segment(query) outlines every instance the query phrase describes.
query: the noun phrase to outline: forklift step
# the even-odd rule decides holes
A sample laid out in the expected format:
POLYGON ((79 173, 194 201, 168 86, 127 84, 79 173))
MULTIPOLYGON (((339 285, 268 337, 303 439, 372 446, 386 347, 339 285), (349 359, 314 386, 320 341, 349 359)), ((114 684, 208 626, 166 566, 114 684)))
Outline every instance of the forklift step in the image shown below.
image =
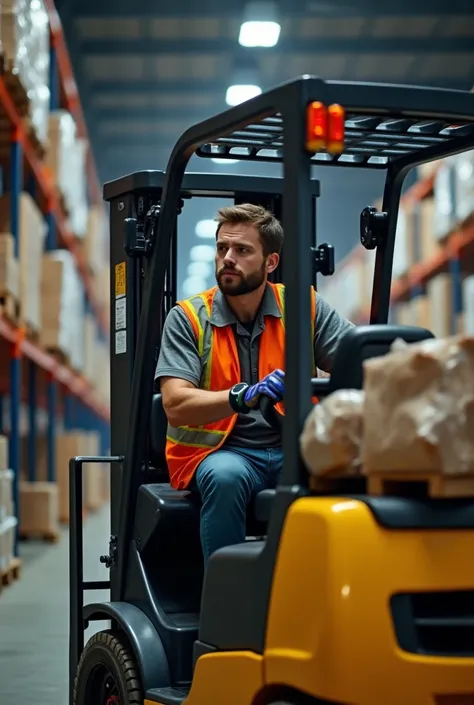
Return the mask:
POLYGON ((166 688, 160 688, 148 690, 146 694, 145 700, 158 703, 161 705, 180 705, 186 699, 189 694, 190 687, 168 687, 166 688))

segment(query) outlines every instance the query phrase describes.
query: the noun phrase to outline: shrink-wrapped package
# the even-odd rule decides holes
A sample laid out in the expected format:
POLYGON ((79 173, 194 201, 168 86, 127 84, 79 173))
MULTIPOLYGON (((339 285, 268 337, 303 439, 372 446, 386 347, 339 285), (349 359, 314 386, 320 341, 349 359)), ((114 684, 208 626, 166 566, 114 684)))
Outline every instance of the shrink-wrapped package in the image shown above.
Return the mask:
POLYGON ((364 434, 362 459, 365 473, 402 473, 439 472, 450 476, 474 473, 474 338, 458 336, 442 339, 432 339, 410 345, 399 345, 386 356, 365 360, 364 434))
POLYGON ((315 406, 307 416, 300 438, 300 445, 302 456, 311 474, 319 476, 340 471, 345 474, 354 474, 360 471, 361 463, 361 443, 363 435, 363 404, 364 394, 361 390, 337 390, 315 406))
POLYGON ((28 116, 39 140, 44 144, 47 140, 48 118, 50 99, 49 76, 50 62, 49 29, 48 15, 43 0, 2 0, 0 4, 1 12, 0 25, 2 49, 6 60, 6 68, 18 76, 27 95, 28 101, 28 116))

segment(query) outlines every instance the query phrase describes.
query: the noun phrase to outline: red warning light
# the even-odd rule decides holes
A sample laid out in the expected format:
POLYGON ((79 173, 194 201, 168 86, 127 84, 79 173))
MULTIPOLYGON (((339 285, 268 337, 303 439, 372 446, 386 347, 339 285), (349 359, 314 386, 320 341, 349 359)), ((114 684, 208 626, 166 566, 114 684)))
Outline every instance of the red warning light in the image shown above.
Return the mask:
POLYGON ((328 123, 326 106, 322 103, 318 101, 314 101, 308 105, 307 110, 306 149, 309 152, 315 153, 325 148, 327 139, 327 131, 328 123))
POLYGON ((326 149, 328 153, 337 154, 342 153, 344 149, 345 129, 345 110, 340 104, 331 104, 327 110, 328 121, 327 136, 326 149))

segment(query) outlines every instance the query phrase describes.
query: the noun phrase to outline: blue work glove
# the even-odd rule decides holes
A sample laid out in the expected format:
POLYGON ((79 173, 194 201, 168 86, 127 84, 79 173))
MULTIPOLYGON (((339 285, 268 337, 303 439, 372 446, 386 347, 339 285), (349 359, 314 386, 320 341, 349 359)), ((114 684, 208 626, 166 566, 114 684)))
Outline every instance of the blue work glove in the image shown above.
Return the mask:
POLYGON ((285 375, 282 370, 277 369, 267 375, 260 381, 252 386, 245 383, 238 383, 230 390, 229 397, 230 404, 233 410, 239 413, 247 413, 252 409, 258 408, 262 394, 268 396, 275 402, 282 400, 284 393, 284 381, 285 375))
POLYGON ((243 397, 244 404, 251 409, 257 408, 259 404, 262 395, 266 395, 276 402, 280 401, 283 397, 284 391, 284 383, 285 375, 282 370, 276 369, 257 383, 248 387, 243 397))

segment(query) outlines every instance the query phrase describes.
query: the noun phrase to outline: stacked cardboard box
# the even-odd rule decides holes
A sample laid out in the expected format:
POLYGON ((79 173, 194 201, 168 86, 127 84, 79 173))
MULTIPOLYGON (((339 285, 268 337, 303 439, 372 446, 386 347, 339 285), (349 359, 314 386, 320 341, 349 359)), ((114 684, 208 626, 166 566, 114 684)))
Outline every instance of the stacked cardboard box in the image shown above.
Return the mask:
POLYGON ((71 165, 69 159, 76 137, 76 124, 71 114, 65 110, 58 110, 50 113, 48 121, 48 144, 45 159, 45 163, 51 174, 52 178, 57 185, 64 199, 66 208, 69 204, 70 191, 69 180, 71 165))
POLYGON ((18 76, 27 95, 28 103, 27 117, 33 128, 39 141, 45 145, 47 141, 47 124, 50 99, 49 76, 50 56, 48 15, 43 0, 1 0, 0 37, 7 69, 18 76))
POLYGON ((64 205, 68 215, 68 224, 72 232, 79 237, 84 237, 87 231, 88 211, 86 185, 86 161, 87 143, 77 137, 77 128, 73 116, 66 110, 53 111, 49 116, 48 127, 48 146, 46 154, 46 164, 64 199, 64 205))
POLYGON ((13 559, 13 555, 15 528, 17 524, 16 511, 13 501, 12 485, 13 479, 13 475, 12 471, 8 469, 8 438, 4 436, 0 436, 0 573, 8 568, 13 559))
POLYGON ((3 310, 15 321, 19 302, 20 288, 18 259, 15 255, 15 250, 13 236, 9 233, 0 233, 0 296, 3 300, 3 310))
MULTIPOLYGON (((98 455, 100 450, 99 437, 96 432, 71 431, 59 434, 56 440, 56 473, 59 496, 59 520, 68 524, 70 518, 69 511, 69 462, 72 457, 83 455, 90 456, 98 455)), ((104 490, 103 473, 110 471, 101 464, 90 464, 83 467, 83 505, 85 509, 93 511, 101 507, 105 501, 104 490)))
MULTIPOLYGON (((59 522, 69 523, 69 462, 72 456, 92 456, 100 454, 100 435, 93 431, 74 431, 60 432, 56 437, 55 450, 55 473, 56 481, 52 483, 47 482, 48 457, 46 436, 39 436, 36 440, 36 458, 35 475, 36 481, 32 483, 26 482, 28 471, 28 438, 23 436, 21 446, 22 468, 22 477, 21 490, 23 499, 33 517, 34 525, 31 520, 27 523, 22 514, 21 530, 23 534, 53 534, 59 532, 59 522), (36 496, 39 506, 35 511, 29 509, 36 496), (38 527, 43 527, 41 533, 38 527)), ((101 464, 88 464, 83 467, 83 505, 86 510, 93 511, 101 507, 108 498, 107 484, 109 471, 108 467, 101 464)))
POLYGON ((48 349, 59 350, 67 357, 74 369, 81 371, 84 365, 84 294, 83 285, 72 255, 68 250, 57 250, 44 254, 42 260, 41 303, 41 315, 42 325, 40 335, 40 343, 48 349))
POLYGON ((103 267, 103 262, 108 260, 107 252, 108 226, 105 210, 102 206, 92 206, 89 210, 88 216, 87 231, 84 241, 85 256, 91 271, 95 274, 99 274, 103 267))
MULTIPOLYGON (((19 269, 20 313, 22 321, 33 331, 39 331, 41 324, 40 292, 42 255, 47 229, 46 221, 36 204, 29 194, 22 192, 19 198, 19 269)), ((10 195, 8 193, 0 197, 0 233, 11 233, 10 195)))

